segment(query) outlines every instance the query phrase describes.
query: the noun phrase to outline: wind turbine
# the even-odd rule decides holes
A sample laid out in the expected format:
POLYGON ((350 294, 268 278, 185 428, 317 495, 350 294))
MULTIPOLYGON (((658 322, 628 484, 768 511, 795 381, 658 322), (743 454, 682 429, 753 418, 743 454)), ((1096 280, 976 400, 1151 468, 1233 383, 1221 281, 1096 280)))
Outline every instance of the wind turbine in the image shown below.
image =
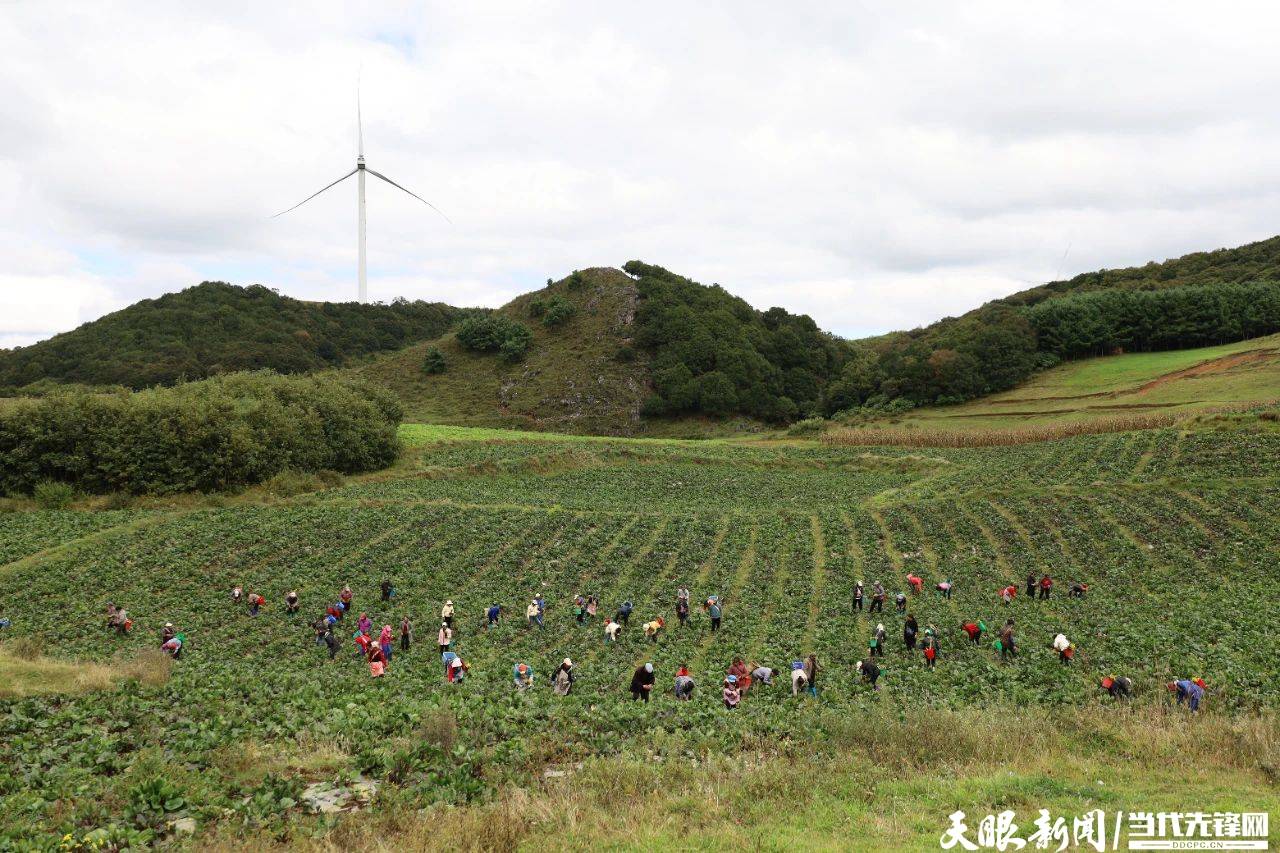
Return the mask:
POLYGON ((382 174, 366 166, 363 149, 362 119, 359 92, 357 98, 358 145, 358 154, 355 168, 343 176, 292 207, 273 216, 272 218, 281 216, 299 207, 352 176, 357 174, 358 242, 358 300, 362 303, 367 302, 366 241, 366 195, 365 191, 366 173, 380 179, 410 195, 441 215, 448 222, 452 223, 439 209, 421 197, 382 174))

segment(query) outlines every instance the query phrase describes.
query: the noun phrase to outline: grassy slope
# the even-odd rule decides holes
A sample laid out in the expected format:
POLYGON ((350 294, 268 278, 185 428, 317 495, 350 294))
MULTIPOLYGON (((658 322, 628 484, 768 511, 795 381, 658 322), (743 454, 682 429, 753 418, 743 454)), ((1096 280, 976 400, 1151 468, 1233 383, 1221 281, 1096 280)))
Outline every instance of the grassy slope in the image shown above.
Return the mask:
POLYGON ((1270 401, 1280 398, 1280 334, 1211 348, 1103 357, 1068 363, 1039 374, 1016 389, 955 406, 935 406, 918 409, 897 420, 899 424, 953 430, 974 430, 1031 427, 1103 419, 1125 413, 1162 411, 1189 412, 1254 401, 1270 401))
POLYGON ((640 430, 639 407, 647 393, 647 371, 642 361, 623 363, 614 358, 620 346, 629 340, 637 296, 633 280, 614 268, 583 270, 582 284, 575 287, 566 279, 519 297, 498 311, 529 326, 534 331, 534 342, 524 362, 512 365, 491 354, 476 354, 463 350, 452 333, 379 359, 353 372, 382 383, 393 389, 405 403, 408 419, 447 424, 625 434, 640 430), (563 327, 548 329, 528 312, 534 298, 558 295, 574 303, 578 313, 563 327), (420 369, 425 351, 435 345, 446 355, 449 367, 443 374, 429 376, 420 369))

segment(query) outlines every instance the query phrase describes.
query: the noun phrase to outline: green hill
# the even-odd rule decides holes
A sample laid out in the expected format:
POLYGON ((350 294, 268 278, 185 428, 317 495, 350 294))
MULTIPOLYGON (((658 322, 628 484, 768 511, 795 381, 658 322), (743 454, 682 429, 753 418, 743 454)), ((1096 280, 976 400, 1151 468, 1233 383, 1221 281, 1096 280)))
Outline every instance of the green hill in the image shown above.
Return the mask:
POLYGON ((268 368, 287 374, 330 368, 375 352, 397 349, 415 341, 437 336, 464 315, 462 310, 438 303, 396 301, 390 304, 324 303, 298 301, 259 285, 241 287, 221 282, 208 282, 174 293, 142 301, 70 331, 26 347, 0 351, 0 388, 17 388, 38 382, 121 385, 135 389, 234 371, 268 368))
POLYGON ((1170 425, 1198 413, 1242 410, 1280 400, 1280 335, 1272 335, 1215 347, 1110 356, 1072 361, 1038 373, 1013 389, 956 405, 925 406, 898 413, 859 413, 834 419, 852 429, 837 428, 837 434, 857 443, 909 441, 914 444, 997 443, 1044 439, 1082 432, 1106 432, 1146 426, 1170 425))
POLYGON ((648 359, 633 346, 638 293, 635 281, 618 270, 600 268, 583 271, 519 297, 493 313, 528 327, 533 336, 523 360, 512 362, 495 353, 471 351, 460 344, 455 332, 413 345, 351 369, 355 375, 381 383, 396 393, 406 410, 406 420, 448 424, 498 426, 570 432, 627 433, 643 431, 640 408, 649 391, 648 359), (572 317, 553 327, 534 314, 534 303, 556 298, 573 307, 572 317), (444 356, 444 371, 430 374, 423 366, 427 352, 434 348, 444 356))
POLYGON ((1279 237, 1235 249, 1197 253, 1159 264, 1089 273, 995 300, 956 318, 946 318, 923 328, 852 342, 853 353, 823 399, 827 414, 856 407, 953 403, 1007 391, 1037 372, 1066 359, 1131 351, 1166 351, 1232 342, 1280 331, 1280 241, 1279 237))
POLYGON ((494 313, 530 330, 530 342, 520 361, 466 348, 456 331, 352 369, 359 376, 383 383, 401 396, 409 419, 435 423, 629 435, 673 433, 687 435, 781 424, 818 411, 826 382, 841 366, 847 348, 841 340, 819 330, 811 318, 774 307, 762 313, 717 285, 705 286, 656 266, 633 261, 625 265, 626 272, 608 268, 586 269, 514 300, 494 313), (551 325, 540 306, 560 302, 568 319, 551 325), (427 355, 435 350, 443 356, 443 371, 426 368, 427 355))

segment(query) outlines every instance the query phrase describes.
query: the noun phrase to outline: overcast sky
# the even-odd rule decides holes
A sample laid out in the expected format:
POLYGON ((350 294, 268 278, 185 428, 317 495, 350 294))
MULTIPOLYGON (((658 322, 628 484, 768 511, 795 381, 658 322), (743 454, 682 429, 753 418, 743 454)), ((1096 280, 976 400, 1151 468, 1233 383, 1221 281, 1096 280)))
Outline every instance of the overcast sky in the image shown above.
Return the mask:
POLYGON ((355 166, 355 79, 362 73, 365 147, 368 164, 435 203, 454 224, 383 183, 368 186, 369 288, 375 301, 398 296, 493 306, 574 269, 642 259, 740 294, 761 309, 779 304, 847 337, 917 326, 1044 280, 1261 239, 1280 232, 1280 8, 1272 3, 720 3, 367 3, 357 10, 333 3, 52 3, 0 2, 0 347, 31 343, 134 301, 209 280, 264 284, 301 299, 355 299, 355 180, 350 180, 283 218, 269 218, 355 166))

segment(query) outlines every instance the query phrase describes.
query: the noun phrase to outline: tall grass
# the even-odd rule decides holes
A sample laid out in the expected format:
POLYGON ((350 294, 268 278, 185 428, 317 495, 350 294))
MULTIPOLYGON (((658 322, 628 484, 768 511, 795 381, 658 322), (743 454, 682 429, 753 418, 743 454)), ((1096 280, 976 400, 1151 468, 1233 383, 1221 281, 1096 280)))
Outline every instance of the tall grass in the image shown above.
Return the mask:
POLYGON ((30 637, 22 637, 0 644, 0 698, 18 698, 26 696, 85 692, 110 689, 125 681, 134 681, 147 686, 160 686, 169 679, 174 662, 159 648, 149 648, 110 663, 59 660, 43 656, 43 648, 30 637))
MULTIPOLYGON (((918 839, 919 813, 943 818, 965 796, 988 797, 983 788, 947 787, 947 780, 1004 778, 1015 795, 1049 776, 1063 780, 1057 790, 1080 790, 1080 812, 1096 807, 1090 787, 1101 783, 1120 788, 1137 773, 1153 782, 1184 767, 1237 784, 1241 807, 1248 791, 1275 784, 1280 768, 1280 719, 1274 714, 1232 716, 1207 713, 1193 718, 1180 709, 1139 702, 1131 706, 1100 705, 1076 709, 999 708, 958 710, 873 708, 857 715, 814 707, 811 741, 759 741, 756 748, 692 759, 693 751, 639 749, 593 759, 561 779, 531 778, 505 787, 492 800, 460 807, 439 805, 426 808, 391 790, 367 811, 344 816, 324 839, 293 838, 287 844, 321 851, 362 850, 510 850, 527 844, 543 849, 579 849, 596 846, 650 849, 659 839, 714 840, 727 830, 733 850, 768 840, 757 836, 744 845, 734 834, 784 813, 808 810, 816 791, 870 812, 862 829, 875 831, 882 848, 918 839)), ((280 842, 261 836, 228 834, 202 841, 206 849, 264 849, 280 842)), ((990 800, 978 800, 969 806, 990 809, 990 800)))

